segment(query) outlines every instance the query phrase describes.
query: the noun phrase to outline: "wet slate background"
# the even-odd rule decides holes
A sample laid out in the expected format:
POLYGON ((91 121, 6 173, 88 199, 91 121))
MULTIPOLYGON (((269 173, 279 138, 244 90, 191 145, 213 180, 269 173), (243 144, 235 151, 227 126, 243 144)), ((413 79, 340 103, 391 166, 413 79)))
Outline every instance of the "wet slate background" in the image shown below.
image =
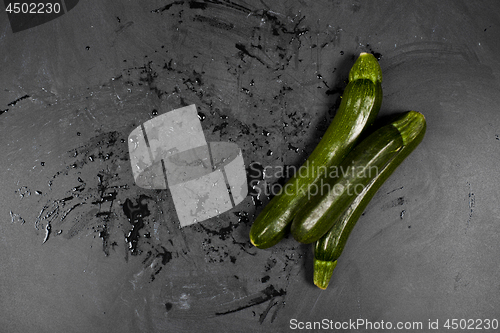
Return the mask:
MULTIPOLYGON (((309 321, 323 320, 420 321, 453 318, 500 318, 498 185, 498 156, 500 148, 498 63, 499 5, 494 1, 423 1, 402 4, 397 1, 158 1, 113 3, 82 1, 70 13, 43 25, 13 34, 5 13, 0 13, 0 47, 2 54, 0 77, 1 198, 0 217, 0 330, 4 332, 130 332, 290 332, 290 320, 309 321), (299 166, 315 146, 334 115, 352 63, 359 52, 371 52, 379 57, 384 75, 384 101, 381 116, 410 109, 421 111, 428 119, 428 134, 419 148, 381 188, 354 229, 327 291, 321 291, 312 284, 311 248, 287 239, 272 249, 260 250, 251 246, 247 235, 252 222, 268 198, 250 196, 233 210, 193 226, 180 229, 168 191, 144 191, 133 184, 126 139, 133 128, 159 114, 193 103, 197 105, 207 141, 233 141, 242 148, 245 163, 276 167, 299 166)), ((283 181, 284 174, 269 180, 270 184, 283 181)))

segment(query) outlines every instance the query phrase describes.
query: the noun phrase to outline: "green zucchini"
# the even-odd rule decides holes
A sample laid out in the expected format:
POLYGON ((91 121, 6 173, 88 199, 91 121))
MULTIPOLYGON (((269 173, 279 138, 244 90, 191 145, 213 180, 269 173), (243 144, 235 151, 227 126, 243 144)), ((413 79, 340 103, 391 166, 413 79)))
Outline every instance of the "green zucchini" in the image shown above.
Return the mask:
POLYGON ((373 124, 382 103, 382 74, 379 64, 373 55, 362 52, 349 72, 350 81, 343 93, 341 103, 334 118, 317 146, 300 169, 287 182, 279 193, 273 197, 253 223, 250 232, 250 239, 253 245, 259 248, 267 248, 276 244, 284 237, 297 210, 307 202, 307 188, 319 178, 327 167, 340 163, 357 142, 360 135, 365 129, 373 124))
POLYGON ((396 120, 394 126, 399 128, 400 135, 403 141, 403 146, 378 173, 354 200, 348 208, 336 222, 330 230, 314 244, 314 269, 313 280, 315 285, 322 289, 326 289, 328 285, 339 257, 340 257, 351 231, 373 197, 380 187, 390 176, 399 165, 410 155, 423 139, 426 131, 426 122, 423 115, 414 111, 410 111, 399 116, 396 120))
POLYGON ((414 127, 418 125, 421 118, 417 112, 409 112, 395 121, 378 129, 365 139, 350 152, 340 166, 336 166, 320 178, 318 182, 309 188, 309 200, 296 215, 291 225, 291 233, 296 240, 302 243, 311 243, 317 241, 328 231, 362 191, 378 174, 385 166, 403 147, 405 142, 414 132, 414 127))

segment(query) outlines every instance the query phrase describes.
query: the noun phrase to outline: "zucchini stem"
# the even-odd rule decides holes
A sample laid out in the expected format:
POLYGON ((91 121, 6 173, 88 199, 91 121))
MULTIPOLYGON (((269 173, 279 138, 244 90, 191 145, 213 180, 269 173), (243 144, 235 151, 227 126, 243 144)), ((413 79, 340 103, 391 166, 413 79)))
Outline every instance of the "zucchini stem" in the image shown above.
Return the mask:
POLYGON ((366 79, 370 80, 374 83, 382 83, 382 71, 380 66, 377 60, 373 55, 369 53, 364 52, 361 53, 349 72, 349 82, 360 79, 366 79))

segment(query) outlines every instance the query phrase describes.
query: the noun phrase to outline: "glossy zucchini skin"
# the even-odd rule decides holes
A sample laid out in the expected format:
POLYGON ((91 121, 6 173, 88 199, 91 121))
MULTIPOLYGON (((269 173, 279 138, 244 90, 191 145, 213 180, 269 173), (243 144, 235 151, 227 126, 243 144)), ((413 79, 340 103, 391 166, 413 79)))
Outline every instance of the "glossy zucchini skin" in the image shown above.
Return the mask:
POLYGON ((401 114, 395 121, 395 123, 404 126, 398 126, 404 143, 402 147, 379 172, 376 178, 373 179, 354 200, 351 204, 343 213, 330 230, 314 244, 314 272, 313 276, 314 284, 322 289, 326 289, 329 283, 338 259, 342 252, 349 236, 356 223, 377 191, 406 158, 411 154, 424 138, 426 130, 426 124, 425 117, 421 114, 415 111, 412 111, 401 114))
POLYGON ((294 217, 291 227, 291 233, 298 242, 306 244, 314 242, 321 238, 327 232, 361 192, 377 174, 403 146, 403 141, 396 128, 391 125, 374 132, 351 151, 337 169, 329 173, 336 176, 322 177, 317 184, 317 187, 311 186, 309 190, 309 200, 294 217))
POLYGON ((293 218, 297 212, 307 201, 307 190, 309 186, 317 181, 326 167, 340 163, 357 142, 361 133, 368 127, 372 125, 380 109, 382 101, 382 75, 380 67, 376 59, 370 54, 362 53, 350 70, 350 81, 343 93, 341 103, 334 118, 317 146, 300 169, 284 186, 281 192, 272 198, 253 223, 250 232, 250 240, 254 246, 264 249, 277 244, 285 235, 288 231, 293 218))

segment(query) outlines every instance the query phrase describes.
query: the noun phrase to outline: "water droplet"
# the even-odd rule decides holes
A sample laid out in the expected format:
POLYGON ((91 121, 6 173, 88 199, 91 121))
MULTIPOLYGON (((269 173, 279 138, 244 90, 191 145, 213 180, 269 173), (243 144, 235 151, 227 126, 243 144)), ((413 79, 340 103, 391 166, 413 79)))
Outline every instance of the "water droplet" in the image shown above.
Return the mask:
POLYGON ((233 213, 238 217, 238 222, 242 222, 246 223, 249 222, 248 213, 248 212, 241 211, 233 213))
POLYGON ((155 109, 152 110, 152 115, 154 116, 158 115, 158 111, 155 109))
POLYGON ((262 205, 262 201, 257 198, 257 196, 252 196, 252 199, 253 205, 257 207, 262 205))
POLYGON ((31 193, 29 189, 25 186, 24 186, 20 188, 15 192, 19 193, 20 197, 23 198, 24 196, 28 196, 32 194, 31 193))
POLYGON ((41 162, 41 166, 44 166, 45 164, 45 162, 41 162))
POLYGON ((202 121, 206 119, 206 115, 204 113, 200 112, 198 112, 198 117, 200 121, 202 121))
POLYGON ((268 156, 272 156, 273 152, 272 150, 268 150, 267 155, 268 156))
POLYGON ((288 149, 293 151, 297 153, 299 152, 299 148, 297 147, 292 146, 289 142, 288 147, 288 149))

